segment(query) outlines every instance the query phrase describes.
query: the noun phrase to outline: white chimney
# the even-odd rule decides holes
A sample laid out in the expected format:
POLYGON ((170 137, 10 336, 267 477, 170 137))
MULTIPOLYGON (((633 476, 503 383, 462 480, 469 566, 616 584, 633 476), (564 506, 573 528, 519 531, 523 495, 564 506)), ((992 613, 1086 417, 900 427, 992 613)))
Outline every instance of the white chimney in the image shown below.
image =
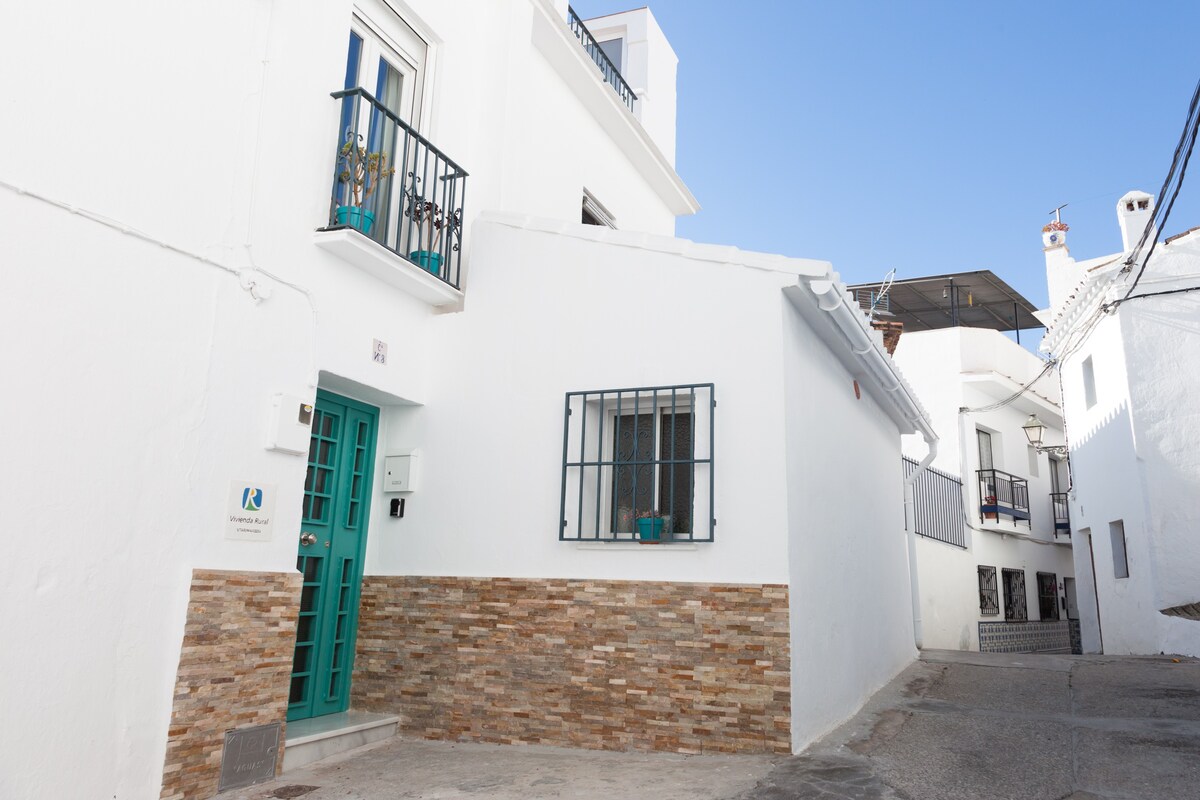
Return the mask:
MULTIPOLYGON (((1154 197, 1142 191, 1134 190, 1121 197, 1117 204, 1117 214, 1122 237, 1123 251, 1127 253, 1133 249, 1141 238, 1147 225, 1153 217, 1155 205, 1154 197)), ((1150 242, 1157 235, 1157 231, 1152 229, 1150 242)))

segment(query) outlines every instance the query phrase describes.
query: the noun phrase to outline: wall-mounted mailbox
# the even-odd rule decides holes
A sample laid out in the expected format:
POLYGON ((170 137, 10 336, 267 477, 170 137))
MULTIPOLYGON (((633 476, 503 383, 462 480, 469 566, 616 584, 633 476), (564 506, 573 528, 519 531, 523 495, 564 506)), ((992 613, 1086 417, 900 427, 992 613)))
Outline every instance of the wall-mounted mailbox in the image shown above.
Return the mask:
POLYGON ((385 463, 383 487, 383 492, 405 492, 414 491, 416 487, 416 470, 417 454, 412 454, 385 456, 385 463))
POLYGON ((313 404, 298 397, 278 394, 273 399, 266 448, 298 455, 308 453, 313 410, 313 404))

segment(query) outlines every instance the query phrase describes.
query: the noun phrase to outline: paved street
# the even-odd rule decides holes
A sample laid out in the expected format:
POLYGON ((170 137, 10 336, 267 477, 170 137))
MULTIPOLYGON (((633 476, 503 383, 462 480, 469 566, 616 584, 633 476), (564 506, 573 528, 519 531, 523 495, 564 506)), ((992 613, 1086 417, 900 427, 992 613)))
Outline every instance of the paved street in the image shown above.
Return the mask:
POLYGON ((447 743, 395 739, 288 774, 284 780, 231 794, 235 800, 294 797, 310 800, 379 800, 395 798, 492 798, 499 800, 540 800, 544 798, 617 798, 765 800, 1005 800, 1200 798, 1200 664, 1191 659, 989 654, 930 651, 877 694, 858 716, 798 757, 680 756, 447 743))

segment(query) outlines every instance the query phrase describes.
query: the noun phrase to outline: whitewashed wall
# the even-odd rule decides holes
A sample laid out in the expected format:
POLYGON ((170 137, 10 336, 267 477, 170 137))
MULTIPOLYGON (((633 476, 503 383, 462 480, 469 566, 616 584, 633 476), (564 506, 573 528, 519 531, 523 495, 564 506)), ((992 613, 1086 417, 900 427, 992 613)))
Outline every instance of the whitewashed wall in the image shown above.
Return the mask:
MULTIPOLYGON (((191 569, 293 570, 304 459, 264 449, 270 401, 277 392, 311 398, 318 383, 380 404, 429 401, 432 370, 454 354, 429 345, 435 312, 312 245, 312 231, 326 222, 338 121, 331 93, 342 85, 351 3, 300 5, 272 2, 145 5, 130 0, 76 8, 26 5, 0 28, 0 73, 15 76, 2 101, 9 124, 0 129, 0 233, 6 243, 8 283, 0 298, 0 336, 13 387, 4 397, 10 453, 0 472, 9 495, 31 500, 6 506, 4 528, 17 532, 0 584, 0 633, 8 643, 0 702, 12 723, 0 735, 0 796, 73 797, 84 785, 105 796, 152 797, 158 792, 191 569), (266 544, 225 540, 222 516, 232 479, 279 486, 274 539, 266 544), (390 344, 388 365, 371 362, 374 337, 390 344), (259 283, 271 296, 256 304, 237 273, 259 283), (44 50, 51 34, 57 43, 53 59, 44 50)), ((425 133, 471 172, 466 242, 472 248, 471 218, 485 208, 513 209, 577 221, 583 187, 594 190, 628 229, 671 232, 674 216, 660 187, 651 189, 646 153, 611 134, 621 117, 596 120, 598 83, 589 107, 532 41, 542 0, 457 4, 416 0, 408 5, 434 44, 425 133)))
MULTIPOLYGON (((1032 453, 1021 427, 1032 412, 1046 425, 1044 441, 1047 445, 1064 443, 1057 384, 1052 373, 1035 384, 1031 393, 1006 407, 986 412, 959 413, 960 408, 982 408, 1004 398, 1040 372, 1045 363, 999 332, 984 329, 951 328, 902 334, 894 357, 930 414, 941 441, 934 467, 963 479, 966 508, 965 549, 924 537, 916 538, 921 597, 923 646, 931 648, 978 650, 978 622, 1003 621, 1003 615, 981 616, 976 567, 995 566, 999 583, 1002 568, 1025 570, 1028 618, 1038 618, 1036 572, 1054 573, 1060 581, 1075 574, 1070 539, 1054 536, 1053 512, 1049 497, 1052 489, 1048 456, 1032 453), (1031 522, 981 521, 979 511, 977 427, 991 432, 995 468, 1028 480, 1031 522), (1030 470, 1031 454, 1037 466, 1037 474, 1030 470)), ((917 437, 905 436, 904 454, 919 460, 926 450, 917 437)), ((1064 466, 1062 492, 1068 489, 1064 466)))
POLYGON ((782 438, 780 288, 797 282, 795 273, 750 269, 735 263, 693 259, 660 249, 674 240, 651 240, 598 228, 500 216, 478 224, 472 294, 467 313, 437 318, 427 345, 437 353, 436 377, 426 407, 389 409, 384 452, 420 451, 420 488, 407 499, 404 519, 385 517, 386 496, 377 496, 366 569, 373 574, 620 578, 624 579, 786 583, 785 464, 782 438), (716 383, 716 542, 688 548, 582 545, 558 541, 565 392, 704 382, 716 383))
MULTIPOLYGON (((1196 361, 1198 305, 1193 293, 1131 301, 1103 321, 1080 349, 1063 362, 1061 378, 1075 473, 1074 525, 1090 531, 1091 555, 1081 545, 1076 554, 1077 571, 1091 579, 1092 556, 1096 567, 1094 601, 1099 598, 1100 625, 1085 617, 1085 649, 1098 650, 1102 636, 1104 652, 1112 654, 1173 652, 1200 655, 1200 624, 1160 615, 1161 608, 1195 602, 1200 596, 1195 577, 1200 567, 1200 547, 1193 534, 1200 521, 1200 464, 1194 446, 1200 435, 1200 421, 1192 401, 1200 387, 1195 370, 1188 366, 1196 361), (1129 577, 1115 578, 1110 523, 1120 520, 1124 525, 1129 577), (1086 408, 1081 365, 1088 356, 1092 359, 1097 403, 1086 408)), ((1194 285, 1200 274, 1200 245, 1187 239, 1160 246, 1137 293, 1169 290, 1194 285)))
POLYGON ((785 308, 783 365, 786 405, 788 565, 790 584, 792 652, 792 746, 797 752, 853 714, 866 699, 916 657, 906 541, 903 530, 903 478, 897 427, 872 396, 865 393, 857 400, 853 381, 864 378, 844 368, 820 342, 811 325, 793 308, 785 308))

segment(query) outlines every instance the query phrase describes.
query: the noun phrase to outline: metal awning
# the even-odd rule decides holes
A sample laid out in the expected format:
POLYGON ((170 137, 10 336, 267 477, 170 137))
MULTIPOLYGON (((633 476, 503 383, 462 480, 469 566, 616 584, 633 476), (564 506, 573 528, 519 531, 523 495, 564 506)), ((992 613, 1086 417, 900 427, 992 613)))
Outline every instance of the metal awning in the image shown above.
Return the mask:
MULTIPOLYGON (((1036 307, 1022 295, 988 269, 894 281, 875 309, 876 319, 902 322, 906 331, 932 330, 953 327, 970 327, 1009 331, 1045 327, 1034 315, 1036 307)), ((868 310, 877 299, 884 283, 869 283, 849 286, 863 310, 868 310)))

